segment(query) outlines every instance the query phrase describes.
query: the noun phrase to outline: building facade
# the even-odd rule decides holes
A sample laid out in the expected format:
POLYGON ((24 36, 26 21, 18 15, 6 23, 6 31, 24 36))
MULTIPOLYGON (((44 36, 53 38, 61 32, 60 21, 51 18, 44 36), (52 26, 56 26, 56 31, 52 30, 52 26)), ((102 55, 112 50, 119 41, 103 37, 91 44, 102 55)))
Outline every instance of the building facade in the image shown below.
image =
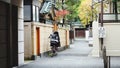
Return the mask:
POLYGON ((120 32, 118 31, 120 28, 120 13, 119 15, 120 11, 120 1, 114 0, 105 0, 107 1, 102 3, 106 4, 107 8, 104 8, 103 13, 103 15, 101 15, 100 13, 99 18, 98 20, 93 22, 93 47, 94 47, 92 52, 93 56, 98 56, 102 55, 102 50, 103 52, 102 48, 105 47, 106 49, 106 56, 120 56, 119 51, 120 53, 120 48, 119 44, 120 46, 119 40, 118 42, 120 35, 119 37, 120 32), (103 45, 101 42, 101 38, 105 39, 103 41, 103 45), (102 20, 103 26, 101 26, 101 21, 102 20), (104 31, 101 31, 101 29, 104 29, 104 31), (103 16, 103 18, 103 19, 100 18, 102 18, 101 16, 103 16), (106 10, 108 11, 105 11, 106 10))
MULTIPOLYGON (((51 8, 47 6, 51 6, 52 2, 51 0, 46 0, 42 1, 38 0, 24 0, 24 26, 25 30, 24 28, 25 31, 24 32, 25 37, 24 35, 25 45, 25 59, 31 59, 35 60, 36 58, 36 56, 41 56, 45 54, 46 52, 50 51, 51 47, 50 49, 50 41, 49 37, 52 32, 53 34, 54 29, 53 31, 54 28, 53 23, 53 19, 52 6, 51 8), (48 7, 45 7, 46 6, 48 7)), ((58 31, 60 36, 61 46, 61 48, 67 47, 69 44, 69 29, 63 28, 59 28, 58 26, 58 31)))

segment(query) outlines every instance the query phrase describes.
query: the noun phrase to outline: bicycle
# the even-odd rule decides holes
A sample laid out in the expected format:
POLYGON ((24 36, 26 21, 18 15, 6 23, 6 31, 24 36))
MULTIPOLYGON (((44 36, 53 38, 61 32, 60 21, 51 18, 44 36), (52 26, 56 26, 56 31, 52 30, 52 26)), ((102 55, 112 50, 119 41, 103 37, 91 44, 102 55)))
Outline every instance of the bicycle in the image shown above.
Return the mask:
POLYGON ((52 47, 51 45, 51 51, 48 52, 48 56, 53 57, 53 56, 57 56, 57 48, 54 44, 52 47))

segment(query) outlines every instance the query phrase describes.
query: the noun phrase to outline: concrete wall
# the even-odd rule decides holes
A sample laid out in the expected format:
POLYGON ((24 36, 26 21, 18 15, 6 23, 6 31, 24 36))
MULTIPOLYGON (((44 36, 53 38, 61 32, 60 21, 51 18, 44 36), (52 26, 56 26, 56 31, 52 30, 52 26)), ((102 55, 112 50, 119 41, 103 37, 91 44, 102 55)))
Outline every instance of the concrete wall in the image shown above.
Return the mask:
MULTIPOLYGON (((39 40, 40 44, 40 54, 41 54, 50 50, 50 45, 49 41, 50 43, 49 35, 52 33, 53 29, 53 25, 44 24, 35 22, 29 23, 31 22, 25 22, 24 26, 25 30, 25 39, 24 37, 25 41, 25 58, 28 58, 29 56, 29 58, 33 55, 37 55, 36 48, 37 50, 36 43, 36 28, 39 28, 40 36, 40 42, 39 40)), ((66 47, 64 46, 69 45, 69 30, 67 30, 63 28, 59 28, 58 30, 60 37, 61 47, 66 47)))

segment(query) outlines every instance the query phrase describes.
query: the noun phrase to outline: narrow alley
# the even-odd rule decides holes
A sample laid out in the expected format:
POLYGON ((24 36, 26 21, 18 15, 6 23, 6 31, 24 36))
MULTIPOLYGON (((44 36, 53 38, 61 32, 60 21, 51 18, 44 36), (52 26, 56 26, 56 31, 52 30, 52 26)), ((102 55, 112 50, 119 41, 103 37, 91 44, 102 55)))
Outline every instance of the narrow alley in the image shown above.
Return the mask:
POLYGON ((76 39, 74 43, 69 46, 71 47, 63 51, 59 52, 58 51, 58 55, 54 57, 43 57, 43 56, 35 61, 20 67, 18 68, 103 68, 103 65, 102 58, 98 58, 90 56, 90 53, 92 49, 93 48, 88 46, 88 42, 83 39, 82 40, 80 39, 76 39))
POLYGON ((120 14, 120 0, 0 0, 0 68, 120 68, 120 14), (57 55, 55 53, 56 47, 55 46, 59 47, 60 51, 57 52, 57 55), (57 56, 51 57, 53 55, 57 56))

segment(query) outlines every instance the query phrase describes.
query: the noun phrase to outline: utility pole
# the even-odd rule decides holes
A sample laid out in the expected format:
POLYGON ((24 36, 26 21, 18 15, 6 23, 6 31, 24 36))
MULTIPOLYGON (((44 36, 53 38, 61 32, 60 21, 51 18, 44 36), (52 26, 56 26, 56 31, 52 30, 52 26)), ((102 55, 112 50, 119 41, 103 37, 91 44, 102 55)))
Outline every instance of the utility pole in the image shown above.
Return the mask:
POLYGON ((103 27, 103 0, 101 0, 101 17, 100 15, 101 19, 100 17, 101 21, 100 19, 101 23, 101 27, 103 27))
MULTIPOLYGON (((101 27, 103 27, 103 0, 101 0, 101 10, 100 19, 101 27)), ((101 38, 101 51, 103 48, 103 38, 101 38)))
MULTIPOLYGON (((108 57, 106 56, 106 47, 102 45, 104 44, 104 39, 103 38, 101 38, 101 49, 103 51, 104 68, 110 68, 110 64, 108 65, 108 57)), ((103 28, 103 13, 104 13, 104 8, 103 8, 103 0, 101 0, 101 16, 100 16, 101 18, 100 18, 100 22, 101 22, 101 28, 103 28)), ((110 63, 110 62, 109 63, 110 63)))

